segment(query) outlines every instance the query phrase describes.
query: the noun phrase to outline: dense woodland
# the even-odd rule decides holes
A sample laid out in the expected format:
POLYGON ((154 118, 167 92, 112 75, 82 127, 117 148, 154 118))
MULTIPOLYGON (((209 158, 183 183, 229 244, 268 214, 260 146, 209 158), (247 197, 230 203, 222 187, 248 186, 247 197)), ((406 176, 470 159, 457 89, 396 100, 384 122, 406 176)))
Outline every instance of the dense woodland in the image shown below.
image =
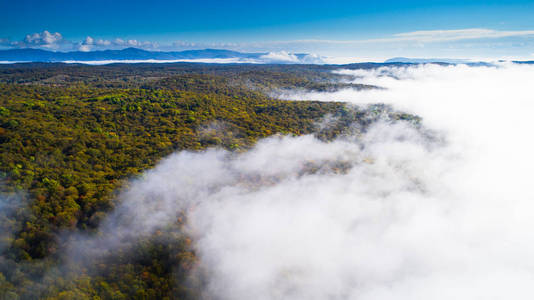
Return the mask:
POLYGON ((392 112, 382 105, 365 110, 349 109, 340 103, 277 100, 269 96, 278 91, 288 89, 327 91, 343 88, 367 89, 376 87, 348 83, 343 76, 333 74, 331 66, 168 64, 152 64, 95 66, 52 64, 17 64, 0 66, 0 252, 0 299, 197 299, 202 285, 202 278, 192 278, 188 272, 195 267, 196 258, 189 239, 179 232, 184 219, 180 219, 157 236, 141 241, 128 252, 115 253, 92 264, 73 269, 61 268, 64 235, 74 232, 97 233, 99 223, 116 204, 116 195, 131 180, 172 152, 182 150, 200 151, 208 147, 222 147, 231 151, 246 151, 257 139, 275 134, 294 135, 314 133, 321 138, 330 139, 343 132, 347 125, 355 121, 366 124, 369 114, 389 113, 396 119, 413 119, 412 116, 392 112), (327 131, 317 129, 316 124, 326 115, 338 116, 340 121, 327 131))

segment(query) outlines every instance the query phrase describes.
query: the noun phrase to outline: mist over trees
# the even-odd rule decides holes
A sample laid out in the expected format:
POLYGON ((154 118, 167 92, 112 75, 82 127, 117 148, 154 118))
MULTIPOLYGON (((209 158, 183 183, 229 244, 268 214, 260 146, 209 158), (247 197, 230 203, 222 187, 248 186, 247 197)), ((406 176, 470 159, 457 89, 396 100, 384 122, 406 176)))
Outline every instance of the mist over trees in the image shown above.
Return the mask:
POLYGON ((294 136, 313 133, 320 139, 329 140, 343 133, 353 124, 358 123, 364 127, 375 117, 384 113, 395 119, 416 119, 409 115, 393 112, 389 107, 377 106, 369 109, 349 108, 335 102, 289 101, 274 99, 271 95, 290 89, 306 91, 331 91, 344 88, 370 89, 374 86, 343 83, 346 77, 331 73, 329 69, 321 66, 231 65, 210 65, 196 64, 87 66, 55 64, 18 64, 0 66, 0 162, 2 198, 0 209, 0 227, 2 231, 0 267, 0 296, 6 299, 43 297, 53 299, 110 299, 197 298, 202 282, 192 283, 190 276, 197 260, 189 237, 182 232, 187 215, 152 236, 143 237, 128 249, 102 256, 89 264, 65 262, 65 251, 75 240, 75 233, 98 235, 100 222, 119 204, 116 195, 134 179, 170 153, 182 150, 199 151, 211 147, 220 147, 236 153, 247 151, 258 139, 277 134, 294 136), (326 116, 335 121, 328 126, 319 126, 326 116))

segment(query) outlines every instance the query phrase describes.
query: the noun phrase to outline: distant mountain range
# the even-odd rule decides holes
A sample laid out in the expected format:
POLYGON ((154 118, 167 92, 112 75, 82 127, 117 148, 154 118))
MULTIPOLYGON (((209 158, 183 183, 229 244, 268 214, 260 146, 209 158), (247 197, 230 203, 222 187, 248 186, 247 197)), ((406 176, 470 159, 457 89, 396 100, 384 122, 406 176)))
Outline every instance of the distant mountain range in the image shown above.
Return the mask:
MULTIPOLYGON (((219 49, 212 49, 177 51, 151 51, 135 48, 127 48, 120 50, 106 50, 83 52, 84 51, 61 52, 51 51, 39 49, 25 48, 23 49, 16 49, 0 50, 0 62, 71 62, 103 64, 117 62, 164 62, 183 61, 223 63, 241 63, 310 64, 325 64, 324 57, 308 54, 299 53, 295 54, 284 52, 247 53, 229 50, 219 49)), ((449 64, 492 65, 484 62, 472 62, 466 59, 430 58, 416 58, 396 57, 387 60, 382 63, 357 63, 348 65, 364 65, 387 64, 385 65, 422 64, 428 63, 449 64)), ((534 63, 529 61, 513 61, 516 63, 534 63)))
POLYGON ((108 50, 84 52, 80 51, 66 52, 58 52, 36 49, 24 48, 26 49, 12 49, 0 51, 0 60, 9 61, 57 62, 64 61, 86 61, 109 60, 167 60, 190 59, 203 59, 210 58, 214 59, 235 58, 258 58, 267 53, 243 53, 235 51, 213 49, 182 51, 174 52, 149 51, 136 48, 128 48, 120 50, 108 50))
POLYGON ((136 48, 128 48, 120 50, 108 50, 84 52, 83 51, 63 52, 59 52, 36 49, 26 48, 24 49, 18 49, 0 50, 0 61, 17 62, 83 62, 106 61, 145 61, 149 60, 164 61, 189 60, 219 60, 231 62, 272 63, 319 63, 320 58, 312 55, 304 54, 290 54, 285 52, 275 53, 245 53, 228 50, 214 49, 194 50, 166 52, 160 51, 149 51, 136 48))

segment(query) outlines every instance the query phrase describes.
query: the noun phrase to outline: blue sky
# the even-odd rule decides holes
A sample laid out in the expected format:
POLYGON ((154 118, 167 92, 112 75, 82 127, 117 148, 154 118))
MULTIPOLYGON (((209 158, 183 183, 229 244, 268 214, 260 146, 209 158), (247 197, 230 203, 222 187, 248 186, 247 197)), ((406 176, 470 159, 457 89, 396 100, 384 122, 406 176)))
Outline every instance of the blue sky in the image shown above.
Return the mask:
POLYGON ((327 56, 339 56, 381 59, 394 56, 443 57, 503 57, 534 58, 534 1, 323 1, 274 1, 263 2, 241 1, 141 1, 137 0, 129 1, 98 0, 88 1, 51 0, 47 1, 11 0, 0 0, 0 43, 3 48, 18 47, 29 47, 68 51, 73 50, 96 50, 131 46, 159 50, 178 50, 196 48, 225 48, 246 51, 272 51, 309 52, 327 56))

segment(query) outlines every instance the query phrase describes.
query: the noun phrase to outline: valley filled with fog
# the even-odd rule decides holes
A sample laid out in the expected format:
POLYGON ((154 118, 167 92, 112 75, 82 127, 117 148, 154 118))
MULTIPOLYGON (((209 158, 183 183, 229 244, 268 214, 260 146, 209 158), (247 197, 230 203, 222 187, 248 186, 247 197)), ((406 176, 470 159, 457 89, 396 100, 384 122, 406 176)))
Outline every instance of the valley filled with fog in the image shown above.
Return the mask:
POLYGON ((61 66, 61 77, 53 67, 28 69, 0 76, 6 95, 1 111, 6 124, 3 159, 10 177, 0 186, 7 191, 0 199, 0 227, 4 233, 0 246, 0 280, 8 294, 35 297, 107 295, 104 297, 161 297, 217 299, 529 299, 534 273, 533 193, 530 174, 534 167, 532 134, 534 106, 534 65, 503 63, 494 65, 415 64, 326 66, 306 65, 219 65, 61 66), (53 137, 40 132, 42 125, 62 133, 53 137), (44 156, 36 141, 52 149, 44 156), (74 110, 87 117, 81 122, 72 116, 74 110), (36 101, 33 93, 45 96, 36 101))

